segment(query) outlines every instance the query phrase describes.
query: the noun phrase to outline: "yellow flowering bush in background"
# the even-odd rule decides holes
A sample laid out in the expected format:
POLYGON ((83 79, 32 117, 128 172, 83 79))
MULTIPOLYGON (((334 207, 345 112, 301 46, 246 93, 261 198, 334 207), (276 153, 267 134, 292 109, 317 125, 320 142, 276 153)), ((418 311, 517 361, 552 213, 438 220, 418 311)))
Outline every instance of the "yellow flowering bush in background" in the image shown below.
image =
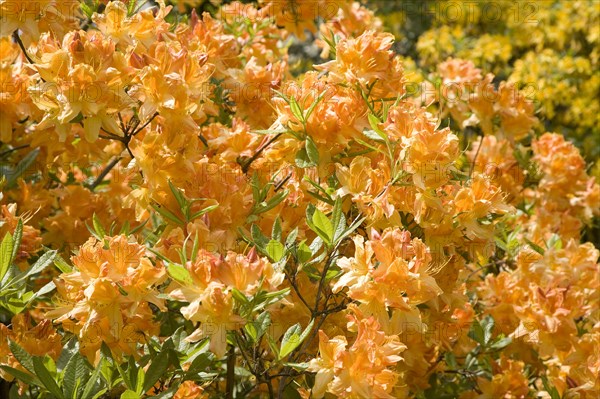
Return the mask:
POLYGON ((600 393, 600 258, 597 221, 600 216, 600 187, 591 166, 598 158, 598 8, 591 2, 386 2, 361 3, 348 0, 167 1, 0 1, 0 188, 0 398, 123 398, 301 398, 462 398, 596 398, 600 393))
POLYGON ((556 131, 566 136, 580 147, 588 162, 594 162, 600 154, 600 110, 597 99, 600 88, 599 60, 600 50, 600 5, 594 0, 568 1, 541 0, 523 1, 499 0, 427 0, 423 2, 409 1, 385 1, 371 0, 370 4, 379 9, 386 28, 396 35, 401 45, 401 52, 414 58, 425 75, 434 72, 439 64, 451 57, 474 61, 475 65, 523 88, 527 98, 535 103, 537 115, 544 116, 540 130, 556 131))

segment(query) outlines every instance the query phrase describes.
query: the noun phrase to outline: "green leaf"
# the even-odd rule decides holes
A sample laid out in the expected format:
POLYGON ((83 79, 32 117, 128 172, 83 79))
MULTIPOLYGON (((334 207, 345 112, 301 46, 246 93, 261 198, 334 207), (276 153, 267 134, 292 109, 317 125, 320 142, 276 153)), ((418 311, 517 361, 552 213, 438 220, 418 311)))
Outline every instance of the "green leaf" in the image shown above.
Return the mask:
POLYGON ((42 383, 47 390, 58 399, 64 399, 64 396, 57 383, 48 370, 45 366, 41 357, 33 357, 33 365, 36 375, 42 383))
POLYGON ((254 212, 255 215, 266 212, 272 209, 278 205, 280 203, 288 196, 289 192, 286 188, 284 190, 280 192, 275 195, 265 204, 261 204, 261 206, 257 208, 254 212))
POLYGON ((325 94, 326 93, 321 93, 313 102, 309 108, 308 108, 305 116, 305 120, 308 120, 312 114, 314 110, 320 101, 324 98, 325 94))
POLYGON ((368 138, 374 141, 381 142, 385 142, 385 141, 376 131, 368 129, 365 129, 363 132, 364 135, 368 138))
POLYGON ((84 2, 80 2, 80 7, 85 16, 89 19, 91 19, 94 12, 94 10, 84 2))
POLYGON ((72 268, 61 256, 57 254, 54 260, 54 265, 63 273, 68 273, 72 272, 72 268))
POLYGON ((250 303, 249 299, 247 298, 245 294, 244 294, 236 288, 234 286, 232 289, 232 295, 234 299, 238 302, 243 305, 250 303))
POLYGON ((174 280, 183 285, 188 286, 193 284, 193 280, 189 272, 184 266, 172 263, 167 264, 167 271, 169 276, 174 280))
POLYGON ((102 225, 95 212, 94 212, 92 220, 94 229, 97 235, 102 239, 107 235, 105 230, 102 225))
POLYGON ((5 174, 6 178, 6 184, 5 189, 9 189, 14 187, 18 179, 33 163, 37 157, 40 152, 39 147, 30 152, 18 162, 14 169, 5 174))
POLYGON ((188 202, 185 198, 185 195, 183 195, 183 191, 178 188, 172 183, 170 179, 169 180, 169 187, 175 198, 176 199, 180 209, 183 211, 188 202))
POLYGON ((386 134, 381 130, 379 126, 378 126, 381 121, 374 115, 369 113, 368 117, 370 125, 373 130, 380 138, 382 140, 386 142, 388 141, 388 138, 386 134))
POLYGON ((282 258, 285 252, 285 249, 283 244, 278 241, 272 240, 267 244, 267 245, 265 249, 269 257, 275 262, 279 262, 282 258))
POLYGON ((34 300, 41 297, 46 294, 52 291, 56 288, 55 284, 52 280, 50 282, 46 284, 41 288, 39 290, 35 291, 32 297, 28 300, 27 304, 31 303, 34 300))
POLYGON ((155 357, 147 370, 143 387, 143 392, 146 392, 155 385, 158 380, 162 377, 164 377, 165 373, 168 368, 170 364, 169 359, 169 350, 161 350, 161 352, 155 357))
POLYGON ((191 215, 190 220, 194 220, 199 217, 214 210, 219 207, 219 204, 215 204, 206 207, 195 213, 191 215))
POLYGON ((51 264, 52 264, 57 253, 57 250, 52 250, 43 254, 35 263, 30 269, 23 273, 22 273, 9 283, 9 285, 14 285, 19 283, 31 276, 39 273, 51 264))
POLYGON ((305 143, 305 147, 308 158, 313 165, 317 165, 319 162, 319 152, 317 147, 313 140, 310 136, 307 136, 305 143))
POLYGON ((315 228, 315 232, 322 238, 325 243, 331 244, 333 238, 334 230, 331 222, 323 212, 316 208, 312 216, 312 222, 315 228))
POLYGON ((271 320, 269 312, 265 311, 258 316, 255 321, 245 324, 244 328, 247 334, 252 340, 254 342, 258 342, 267 330, 271 324, 271 320))
POLYGON ((260 135, 273 135, 285 133, 287 132, 287 129, 276 129, 278 130, 273 129, 271 130, 255 130, 250 133, 252 133, 260 135))
POLYGON ((278 215, 275 219, 272 229, 271 235, 273 240, 281 241, 282 235, 282 231, 281 220, 279 216, 278 215))
POLYGON ((12 255, 14 247, 13 236, 8 232, 4 237, 0 246, 0 281, 2 281, 12 262, 12 255))
POLYGON ((28 352, 15 342, 9 339, 9 347, 14 356, 25 369, 34 374, 33 358, 28 352))
POLYGON ((498 340, 491 345, 490 344, 490 349, 495 350, 499 350, 503 349, 507 346, 512 342, 512 338, 510 337, 505 337, 498 340))
POLYGON ((560 395, 556 387, 551 386, 546 376, 542 376, 542 381, 544 388, 548 393, 550 395, 551 399, 561 399, 560 395))
POLYGON ((83 378, 87 369, 85 361, 79 354, 80 353, 75 353, 70 359, 67 365, 63 371, 63 383, 62 383, 64 395, 65 397, 70 398, 74 397, 74 393, 76 392, 77 380, 83 378))
POLYGON ((260 229, 257 225, 253 224, 251 227, 251 236, 254 243, 257 247, 260 250, 266 253, 266 247, 269 242, 269 239, 263 234, 262 233, 260 229))
POLYGON ((545 251, 543 248, 526 238, 523 239, 526 241, 526 242, 533 250, 542 255, 544 255, 545 251))
POLYGON ((283 359, 297 348, 304 340, 308 334, 311 330, 314 324, 314 318, 302 333, 300 324, 298 323, 289 328, 286 332, 283 337, 279 354, 278 358, 283 359))
POLYGON ((175 223, 180 225, 184 225, 185 223, 174 214, 164 207, 159 204, 155 203, 152 203, 151 206, 154 210, 160 214, 163 218, 170 220, 175 223))
POLYGON ((121 394, 120 398, 123 399, 140 399, 140 394, 139 396, 135 391, 128 389, 121 394))
POLYGON ((41 387, 42 383, 36 378, 27 373, 17 369, 4 365, 0 365, 0 369, 2 369, 10 374, 17 379, 29 385, 33 385, 41 387))
POLYGON ((312 256, 312 252, 308 245, 303 241, 298 245, 297 250, 298 262, 300 263, 304 263, 308 261, 312 256))
POLYGON ((134 370, 136 370, 136 383, 135 385, 136 391, 139 395, 143 394, 143 390, 145 383, 145 372, 143 368, 141 367, 135 367, 134 370))
POLYGON ((304 118, 303 113, 297 101, 294 97, 290 97, 289 102, 290 108, 292 113, 299 121, 304 122, 304 118))
MULTIPOLYGON (((13 247, 11 257, 11 263, 16 259, 19 248, 20 248, 23 230, 23 224, 21 219, 20 218, 13 234, 13 247)), ((3 276, 0 276, 1 281, 3 276)))
MULTIPOLYGON (((213 359, 213 354, 209 352, 205 352, 203 353, 199 353, 192 361, 189 368, 185 374, 191 375, 196 374, 205 370, 211 363, 213 359)), ((208 342, 206 339, 204 342, 208 342)))
POLYGON ((296 166, 300 168, 308 168, 316 166, 316 164, 312 162, 310 158, 306 149, 307 148, 302 148, 296 153, 295 162, 296 166))
POLYGON ((271 350, 277 357, 278 358, 280 358, 279 353, 279 349, 276 344, 276 343, 272 337, 268 334, 266 334, 267 342, 271 350))
POLYGON ((86 384, 83 392, 80 399, 91 399, 94 395, 94 388, 96 384, 99 380, 99 378, 105 359, 101 358, 99 362, 86 384))

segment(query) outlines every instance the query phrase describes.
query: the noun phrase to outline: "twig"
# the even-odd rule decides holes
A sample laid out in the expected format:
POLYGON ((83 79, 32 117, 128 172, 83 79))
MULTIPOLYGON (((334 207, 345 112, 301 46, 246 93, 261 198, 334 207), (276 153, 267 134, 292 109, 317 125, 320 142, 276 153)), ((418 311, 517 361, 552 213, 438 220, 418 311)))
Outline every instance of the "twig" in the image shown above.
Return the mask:
POLYGON ((29 144, 25 144, 25 145, 18 146, 0 153, 0 157, 4 157, 6 155, 11 153, 12 152, 29 147, 30 146, 29 144))
POLYGON ((121 159, 121 157, 116 157, 110 162, 106 166, 94 181, 89 187, 89 188, 92 192, 98 185, 102 183, 102 182, 106 176, 116 165, 121 159))
POLYGON ((159 115, 157 111, 156 113, 153 114, 151 118, 138 129, 137 128, 138 124, 139 126, 139 122, 134 126, 134 130, 136 130, 128 137, 132 137, 136 135, 141 131, 153 121, 155 117, 159 115))
POLYGON ((242 166, 242 171, 246 174, 250 166, 261 154, 266 148, 280 137, 283 133, 278 133, 264 145, 260 147, 254 155, 250 158, 240 163, 240 166, 242 166))
POLYGON ((18 29, 13 32, 13 38, 15 41, 19 46, 28 62, 31 64, 36 64, 33 60, 28 54, 22 41, 18 33, 18 29))
POLYGON ((233 395, 235 380, 235 365, 236 361, 235 354, 235 346, 231 345, 230 346, 227 357, 227 364, 226 387, 226 399, 233 399, 233 395))
POLYGON ((469 179, 471 179, 475 168, 476 166, 476 162, 482 146, 483 146, 483 142, 485 138, 485 136, 482 136, 481 140, 479 143, 475 156, 473 160, 473 165, 472 163, 469 175, 469 179))

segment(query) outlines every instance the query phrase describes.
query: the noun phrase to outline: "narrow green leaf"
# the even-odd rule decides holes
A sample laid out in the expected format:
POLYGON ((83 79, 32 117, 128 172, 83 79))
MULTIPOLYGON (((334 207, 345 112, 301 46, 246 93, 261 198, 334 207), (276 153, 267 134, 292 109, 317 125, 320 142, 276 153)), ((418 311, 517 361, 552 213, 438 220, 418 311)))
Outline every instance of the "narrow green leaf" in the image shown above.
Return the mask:
MULTIPOLYGON (((17 225, 13 234, 13 246, 10 263, 11 263, 16 259, 18 251, 20 247, 22 238, 23 228, 23 224, 21 219, 19 219, 17 225)), ((0 280, 1 280, 3 276, 0 276, 0 280)))
POLYGON ((262 233, 260 229, 257 225, 253 224, 251 227, 251 236, 254 243, 257 247, 260 250, 264 252, 267 251, 265 249, 268 243, 269 243, 269 239, 263 234, 262 233))
POLYGON ((255 321, 245 324, 244 328, 246 332, 253 342, 258 342, 262 336, 266 332, 268 328, 271 324, 271 320, 269 312, 265 311, 257 317, 255 321))
POLYGON ((75 353, 70 359, 67 365, 63 371, 63 380, 62 384, 63 388, 64 396, 68 398, 71 398, 75 396, 78 377, 80 380, 84 375, 87 368, 85 361, 79 354, 80 353, 75 353))
POLYGON ((25 369, 34 374, 33 358, 27 351, 15 342, 9 339, 9 347, 14 356, 25 369))
POLYGON ((83 392, 80 399, 91 399, 94 395, 93 391, 95 386, 100 380, 100 374, 105 361, 102 357, 99 362, 86 384, 83 392))
POLYGON ((524 238, 524 239, 529 246, 535 251, 542 255, 544 255, 545 251, 543 248, 526 238, 524 238))
POLYGON ((64 399, 64 396, 58 385, 44 364, 42 358, 35 356, 37 357, 33 357, 33 365, 36 375, 42 383, 47 390, 58 399, 64 399))
POLYGON ((304 122, 304 118, 303 113, 297 101, 294 97, 290 97, 289 102, 290 108, 292 113, 299 121, 304 122))
POLYGON ((282 231, 281 220, 279 216, 278 215, 275 219, 272 229, 271 235, 273 240, 280 241, 281 241, 282 235, 282 231))
POLYGON ((11 234, 7 233, 4 237, 0 246, 0 281, 2 281, 12 262, 11 261, 14 245, 13 238, 11 234))
POLYGON ((57 254, 54 260, 54 265, 63 273, 69 273, 73 270, 71 266, 58 254, 57 254))
POLYGON ((51 264, 52 264, 57 253, 57 250, 52 250, 43 254, 35 263, 30 269, 23 273, 19 275, 8 284, 12 286, 20 283, 27 278, 31 276, 39 273, 51 264))
POLYGON ((219 204, 215 204, 206 207, 190 216, 190 221, 193 220, 205 214, 214 210, 219 207, 219 204))
POLYGON ((152 203, 151 206, 155 211, 159 213, 162 217, 180 225, 184 225, 185 223, 174 214, 164 207, 156 203, 152 203))
POLYGON ((29 385, 33 385, 41 387, 43 386, 41 382, 36 378, 27 373, 9 366, 4 365, 0 365, 0 368, 4 370, 10 374, 17 379, 29 385))
POLYGON ((232 287, 232 295, 234 299, 238 302, 243 305, 248 304, 249 302, 248 298, 240 291, 234 287, 233 289, 232 287))
POLYGON ((97 235, 103 239, 107 234, 95 212, 94 213, 92 219, 94 229, 97 235))

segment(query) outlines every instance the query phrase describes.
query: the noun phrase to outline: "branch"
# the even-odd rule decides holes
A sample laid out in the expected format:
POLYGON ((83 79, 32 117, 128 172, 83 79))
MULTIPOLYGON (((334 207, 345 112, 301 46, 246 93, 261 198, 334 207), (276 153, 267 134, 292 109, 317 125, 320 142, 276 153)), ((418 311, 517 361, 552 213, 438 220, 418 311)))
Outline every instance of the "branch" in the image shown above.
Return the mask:
POLYGON ((19 46, 28 62, 31 64, 36 64, 33 60, 28 54, 22 41, 18 33, 18 30, 15 30, 12 36, 15 41, 19 46))
POLYGON ((92 192, 98 185, 102 183, 102 182, 106 176, 117 164, 121 159, 121 157, 116 157, 108 164, 106 166, 94 181, 89 187, 89 188, 92 192))
POLYGON ((264 145, 259 148, 255 154, 251 157, 242 161, 238 160, 238 165, 239 163, 242 168, 242 172, 247 173, 250 166, 261 154, 266 148, 280 137, 283 133, 278 133, 264 145))
POLYGON ((230 346, 227 357, 227 364, 226 387, 226 399, 232 399, 234 398, 233 394, 235 381, 235 365, 236 361, 235 352, 235 346, 231 345, 230 346))

